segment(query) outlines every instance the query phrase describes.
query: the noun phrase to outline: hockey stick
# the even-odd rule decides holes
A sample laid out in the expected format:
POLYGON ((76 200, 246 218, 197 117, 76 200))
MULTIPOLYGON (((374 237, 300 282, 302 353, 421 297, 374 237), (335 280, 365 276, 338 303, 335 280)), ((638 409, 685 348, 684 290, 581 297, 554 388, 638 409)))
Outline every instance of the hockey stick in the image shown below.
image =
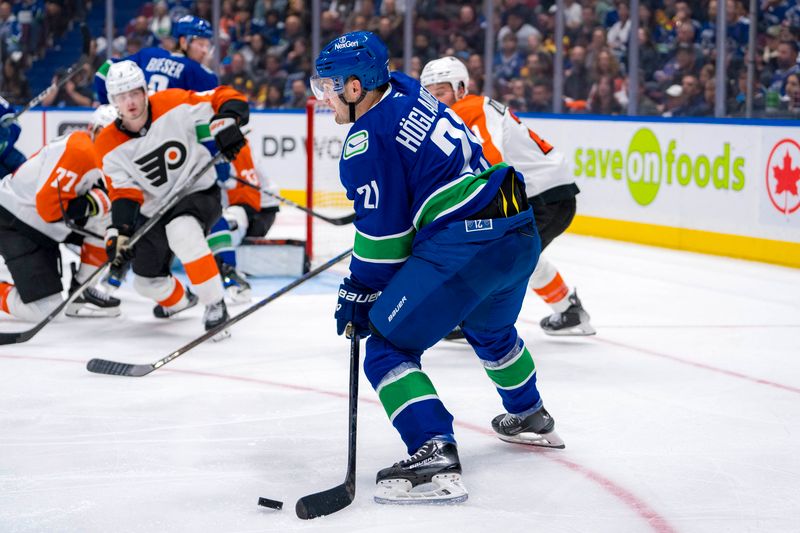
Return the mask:
MULTIPOLYGON (((343 509, 353 502, 355 495, 357 416, 358 384, 359 370, 359 350, 360 340, 358 335, 351 333, 350 359, 348 449, 348 459, 346 476, 343 484, 339 485, 327 490, 301 497, 296 504, 296 513, 299 518, 306 520, 332 514, 343 509)), ((350 324, 347 330, 351 330, 350 324)))
MULTIPOLYGON (((21 115, 32 108, 40 104, 52 90, 59 91, 71 79, 80 72, 87 60, 84 56, 79 61, 74 64, 68 69, 55 86, 51 85, 31 100, 20 110, 14 113, 13 117, 7 122, 13 122, 21 115)), ((87 25, 83 22, 80 26, 83 40, 83 45, 82 54, 87 57, 90 51, 91 35, 87 25)))
POLYGON ((340 218, 333 218, 325 216, 316 211, 300 205, 288 199, 266 189, 263 189, 247 181, 232 175, 231 178, 244 185, 259 191, 281 202, 298 209, 310 215, 321 219, 331 224, 339 226, 351 224, 355 219, 355 213, 350 214, 340 218))
POLYGON ((95 358, 90 360, 87 364, 87 370, 94 373, 135 377, 141 377, 150 373, 182 355, 236 323, 250 315, 267 304, 308 280, 328 269, 351 254, 353 249, 348 249, 324 264, 310 271, 227 321, 208 331, 204 334, 166 356, 151 364, 130 364, 95 358))
MULTIPOLYGON (((19 332, 0 332, 0 345, 15 344, 28 341, 58 315, 64 309, 75 300, 89 287, 98 281, 110 267, 111 263, 107 261, 99 268, 82 284, 59 305, 54 309, 41 321, 31 329, 19 332)), ((137 229, 128 241, 128 248, 132 248, 150 229, 158 223, 165 213, 175 206, 186 194, 191 186, 213 167, 223 154, 218 153, 194 175, 181 186, 168 201, 157 210, 141 227, 137 229)))

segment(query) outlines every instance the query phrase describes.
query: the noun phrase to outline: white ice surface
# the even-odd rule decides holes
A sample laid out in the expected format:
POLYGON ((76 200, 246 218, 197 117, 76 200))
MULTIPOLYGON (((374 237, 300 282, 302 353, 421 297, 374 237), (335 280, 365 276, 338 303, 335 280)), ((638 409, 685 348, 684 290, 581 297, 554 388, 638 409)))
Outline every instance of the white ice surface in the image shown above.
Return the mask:
MULTIPOLYGON (((488 421, 501 411, 499 400, 471 350, 466 345, 439 343, 422 359, 443 401, 454 414, 469 501, 453 507, 390 507, 372 503, 375 472, 406 455, 366 379, 361 379, 356 502, 337 514, 310 522, 299 521, 293 511, 297 497, 342 483, 346 460, 348 342, 336 336, 332 316, 341 269, 322 276, 275 301, 232 328, 232 339, 204 344, 147 377, 129 378, 89 374, 84 363, 94 357, 149 364, 201 334, 200 308, 168 322, 152 318, 149 303, 123 286, 124 310, 122 319, 76 320, 61 317, 25 344, 0 347, 0 532, 137 532, 354 531, 741 532, 800 532, 800 270, 565 235, 546 252, 568 282, 575 285, 599 332, 594 338, 550 338, 536 324, 549 310, 530 293, 518 325, 537 363, 540 389, 567 449, 543 451, 504 443, 491 436, 488 421), (257 507, 258 496, 284 501, 283 512, 257 507)), ((253 291, 261 298, 287 283, 287 279, 257 280, 253 291)), ((26 329, 31 325, 0 318, 1 331, 26 329)))

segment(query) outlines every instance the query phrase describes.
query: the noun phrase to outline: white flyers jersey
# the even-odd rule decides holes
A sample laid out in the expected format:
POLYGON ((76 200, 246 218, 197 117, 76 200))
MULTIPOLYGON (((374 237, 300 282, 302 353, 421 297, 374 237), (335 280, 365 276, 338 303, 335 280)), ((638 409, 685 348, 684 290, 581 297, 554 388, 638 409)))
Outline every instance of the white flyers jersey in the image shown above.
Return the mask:
POLYGON ((77 131, 58 138, 43 147, 18 168, 16 172, 0 181, 0 205, 24 223, 56 241, 63 242, 71 231, 63 222, 63 214, 71 200, 88 193, 91 188, 99 184, 103 177, 100 160, 88 132, 77 131))
POLYGON ((522 173, 525 179, 527 196, 532 197, 559 186, 574 184, 564 155, 523 124, 506 106, 486 97, 475 95, 467 95, 451 107, 478 138, 482 144, 484 156, 492 166, 504 161, 522 173))
MULTIPOLYGON (((172 193, 192 179, 201 168, 212 160, 212 154, 202 143, 210 141, 209 122, 224 102, 235 99, 244 101, 244 96, 229 87, 223 86, 201 93, 178 89, 170 89, 158 92, 149 97, 150 120, 138 134, 124 131, 115 123, 108 126, 101 131, 96 142, 105 173, 108 177, 111 185, 109 193, 112 201, 123 198, 131 199, 140 204, 140 213, 149 218, 171 197, 172 193)), ((205 190, 215 184, 216 172, 212 166, 187 189, 187 193, 205 190)))

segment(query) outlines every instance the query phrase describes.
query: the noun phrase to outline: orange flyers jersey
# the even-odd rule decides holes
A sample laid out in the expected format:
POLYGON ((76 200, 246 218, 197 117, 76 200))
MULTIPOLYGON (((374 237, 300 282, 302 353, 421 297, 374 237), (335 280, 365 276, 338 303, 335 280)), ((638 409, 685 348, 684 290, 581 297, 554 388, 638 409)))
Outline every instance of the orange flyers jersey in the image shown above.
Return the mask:
POLYGON ((485 158, 492 165, 502 162, 508 163, 524 175, 528 197, 533 197, 555 187, 574 183, 564 155, 528 128, 504 105, 487 97, 475 95, 467 95, 451 107, 457 113, 481 142, 485 158))
MULTIPOLYGON (((240 93, 226 86, 221 86, 215 89, 200 93, 178 89, 170 89, 158 92, 149 97, 151 121, 139 134, 132 134, 121 130, 115 123, 103 128, 96 141, 104 171, 111 183, 110 196, 112 200, 127 198, 140 203, 142 215, 149 217, 163 205, 176 189, 188 182, 213 157, 201 143, 210 139, 209 124, 212 117, 223 103, 231 99, 245 100, 240 93)), ((215 182, 216 174, 213 167, 186 189, 188 193, 209 189, 215 182)))
POLYGON ((62 209, 66 210, 69 201, 85 194, 103 179, 100 160, 88 132, 77 131, 56 139, 43 147, 30 158, 13 174, 0 181, 0 205, 26 224, 59 242, 63 241, 70 232, 62 220, 63 216, 62 209))
MULTIPOLYGON (((225 184, 230 187, 227 191, 228 205, 248 205, 257 211, 263 208, 276 206, 280 203, 274 198, 257 190, 247 186, 235 180, 230 180, 225 184)), ((264 188, 276 194, 279 192, 272 182, 262 175, 255 167, 249 142, 239 153, 232 163, 232 172, 236 177, 260 188, 264 188)))

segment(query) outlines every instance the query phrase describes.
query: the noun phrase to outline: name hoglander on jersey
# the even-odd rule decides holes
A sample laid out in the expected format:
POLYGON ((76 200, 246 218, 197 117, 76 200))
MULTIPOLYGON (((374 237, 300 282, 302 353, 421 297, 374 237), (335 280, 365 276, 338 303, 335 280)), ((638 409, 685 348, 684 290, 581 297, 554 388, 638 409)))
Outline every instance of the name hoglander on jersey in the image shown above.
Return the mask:
POLYGON ((419 106, 415 105, 408 114, 400 122, 401 127, 394 139, 414 153, 418 150, 435 120, 438 109, 438 100, 429 92, 425 89, 421 88, 417 102, 419 106), (420 107, 428 111, 423 111, 420 107))

